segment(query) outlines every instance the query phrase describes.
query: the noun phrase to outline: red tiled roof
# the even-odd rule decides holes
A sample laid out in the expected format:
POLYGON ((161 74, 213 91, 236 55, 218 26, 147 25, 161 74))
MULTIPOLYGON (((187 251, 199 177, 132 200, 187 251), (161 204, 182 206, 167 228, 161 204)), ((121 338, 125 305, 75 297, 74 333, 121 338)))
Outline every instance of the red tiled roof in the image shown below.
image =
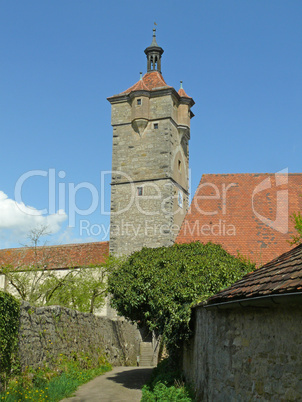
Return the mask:
POLYGON ((286 294, 293 293, 302 293, 302 245, 300 245, 285 253, 258 269, 246 275, 240 280, 236 282, 230 287, 225 289, 208 299, 207 304, 220 303, 265 296, 286 294))
POLYGON ((16 268, 20 268, 38 264, 46 267, 50 269, 57 269, 73 267, 82 267, 101 264, 105 262, 107 257, 109 254, 109 242, 93 242, 95 243, 70 244, 54 246, 49 246, 37 247, 36 249, 29 247, 6 249, 0 250, 0 266, 10 265, 16 268))
POLYGON ((198 240, 203 243, 211 242, 220 244, 230 253, 235 255, 239 253, 258 265, 266 263, 284 252, 288 251, 291 247, 288 241, 295 232, 294 225, 290 217, 294 212, 302 211, 302 174, 290 174, 286 175, 270 174, 208 174, 203 175, 188 212, 176 240, 177 243, 187 243, 198 240))
POLYGON ((142 90, 148 91, 149 90, 145 83, 144 82, 142 78, 141 80, 140 80, 130 88, 126 91, 122 93, 129 93, 133 91, 137 91, 142 90))
POLYGON ((118 95, 127 94, 133 91, 144 90, 150 91, 162 88, 171 88, 171 86, 168 86, 165 81, 162 75, 158 71, 155 71, 147 73, 138 82, 120 94, 118 95))
POLYGON ((186 93, 183 88, 180 88, 178 92, 179 96, 181 97, 185 97, 190 98, 186 93))

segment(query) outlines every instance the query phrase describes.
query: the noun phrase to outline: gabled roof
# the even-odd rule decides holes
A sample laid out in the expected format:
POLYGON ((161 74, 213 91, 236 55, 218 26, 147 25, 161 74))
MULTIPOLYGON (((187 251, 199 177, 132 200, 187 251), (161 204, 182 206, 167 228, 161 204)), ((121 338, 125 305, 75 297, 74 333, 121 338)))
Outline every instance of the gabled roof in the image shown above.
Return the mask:
POLYGON ((245 300, 259 298, 266 296, 291 294, 294 295, 302 292, 302 245, 300 245, 285 253, 258 269, 246 275, 240 280, 236 282, 230 287, 225 289, 208 299, 207 304, 221 303, 230 302, 238 300, 245 300))
POLYGON ((28 247, 5 249, 0 250, 0 266, 10 265, 15 268, 24 268, 36 265, 50 269, 58 269, 82 267, 87 267, 104 263, 109 254, 109 242, 95 242, 93 243, 87 243, 71 244, 52 246, 46 246, 34 248, 28 247))
POLYGON ((203 243, 211 242, 222 245, 228 252, 236 256, 238 253, 248 258, 259 266, 275 258, 281 254, 288 251, 291 247, 288 241, 295 232, 294 225, 290 217, 294 212, 302 211, 302 174, 276 174, 263 173, 259 174, 209 174, 203 175, 176 240, 177 243, 188 243, 194 241, 199 241, 203 243))
POLYGON ((139 81, 125 91, 118 95, 127 94, 131 92, 141 90, 145 90, 150 91, 158 89, 167 88, 171 88, 171 86, 168 86, 165 81, 162 75, 162 74, 157 71, 153 71, 153 72, 146 73, 139 81))

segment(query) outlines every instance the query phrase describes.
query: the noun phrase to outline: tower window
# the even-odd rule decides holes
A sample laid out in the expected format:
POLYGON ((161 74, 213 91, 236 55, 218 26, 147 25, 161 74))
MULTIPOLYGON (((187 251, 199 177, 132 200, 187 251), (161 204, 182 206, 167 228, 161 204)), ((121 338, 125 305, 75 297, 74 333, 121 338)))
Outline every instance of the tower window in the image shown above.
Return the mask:
POLYGON ((158 123, 154 123, 153 127, 154 129, 158 129, 158 123))
POLYGON ((143 187, 137 187, 137 194, 138 196, 142 196, 143 194, 143 187))
POLYGON ((141 99, 137 99, 137 105, 141 105, 142 104, 142 100, 141 99))
POLYGON ((178 206, 181 208, 183 208, 183 196, 181 192, 182 191, 178 191, 178 206))
POLYGON ((181 162, 182 161, 178 160, 178 171, 181 172, 181 162))

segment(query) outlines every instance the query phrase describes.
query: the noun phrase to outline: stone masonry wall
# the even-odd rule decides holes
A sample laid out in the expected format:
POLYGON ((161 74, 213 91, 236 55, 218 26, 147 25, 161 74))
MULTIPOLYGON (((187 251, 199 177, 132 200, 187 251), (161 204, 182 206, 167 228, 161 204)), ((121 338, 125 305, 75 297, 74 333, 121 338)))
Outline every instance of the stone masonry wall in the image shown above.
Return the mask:
POLYGON ((174 216, 171 212, 173 200, 174 183, 169 180, 159 180, 154 183, 148 183, 140 184, 143 188, 144 194, 141 198, 131 191, 132 184, 121 184, 112 189, 113 198, 112 205, 117 205, 119 210, 125 209, 125 212, 111 217, 111 223, 110 246, 112 252, 118 252, 118 254, 128 254, 134 251, 139 250, 143 247, 152 247, 169 246, 173 244, 174 239, 178 232, 178 229, 173 231, 174 216))
POLYGON ((139 346, 142 339, 140 332, 137 327, 124 320, 111 320, 108 318, 95 316, 94 314, 83 313, 58 306, 39 307, 39 308, 31 307, 29 303, 23 302, 21 308, 19 339, 19 355, 22 368, 29 366, 36 368, 45 364, 49 364, 61 354, 71 357, 74 353, 85 352, 90 352, 96 356, 98 350, 103 351, 110 363, 114 365, 136 365, 136 359, 139 352, 139 346))
POLYGON ((188 208, 188 150, 189 128, 187 126, 187 136, 178 130, 177 122, 173 120, 172 115, 176 118, 177 110, 171 95, 164 95, 148 99, 139 95, 142 109, 146 106, 145 113, 146 126, 143 132, 137 133, 130 119, 137 114, 136 96, 133 100, 131 106, 128 102, 114 103, 112 107, 113 141, 112 170, 110 240, 110 252, 120 255, 127 254, 140 249, 144 246, 151 247, 170 246, 174 241, 188 208), (143 195, 138 197, 137 190, 140 186, 143 190, 143 195), (184 202, 180 208, 177 201, 180 196, 184 202), (172 226, 177 224, 178 228, 172 226))
POLYGON ((186 344, 183 354, 183 368, 187 379, 193 383, 197 390, 200 401, 250 401, 254 400, 269 401, 287 401, 302 400, 302 311, 301 306, 290 305, 267 308, 240 308, 210 311, 202 307, 197 307, 193 318, 194 330, 194 337, 186 344))

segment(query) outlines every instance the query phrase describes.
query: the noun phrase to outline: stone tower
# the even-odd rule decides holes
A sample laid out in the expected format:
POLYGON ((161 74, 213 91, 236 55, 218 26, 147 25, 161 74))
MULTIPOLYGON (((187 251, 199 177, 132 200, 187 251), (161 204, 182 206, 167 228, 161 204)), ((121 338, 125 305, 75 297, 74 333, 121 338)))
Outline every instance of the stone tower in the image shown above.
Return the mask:
POLYGON ((190 137, 190 119, 194 116, 190 109, 194 104, 193 99, 186 94, 182 86, 178 92, 172 87, 166 84, 161 72, 161 60, 164 50, 157 44, 155 28, 153 31, 153 39, 151 45, 144 50, 147 57, 147 72, 143 77, 140 73, 140 80, 126 91, 108 98, 112 106, 113 145, 112 166, 110 242, 110 252, 119 255, 128 254, 145 246, 150 247, 168 246, 172 244, 179 230, 188 208, 188 160, 189 156, 188 145, 190 137))

